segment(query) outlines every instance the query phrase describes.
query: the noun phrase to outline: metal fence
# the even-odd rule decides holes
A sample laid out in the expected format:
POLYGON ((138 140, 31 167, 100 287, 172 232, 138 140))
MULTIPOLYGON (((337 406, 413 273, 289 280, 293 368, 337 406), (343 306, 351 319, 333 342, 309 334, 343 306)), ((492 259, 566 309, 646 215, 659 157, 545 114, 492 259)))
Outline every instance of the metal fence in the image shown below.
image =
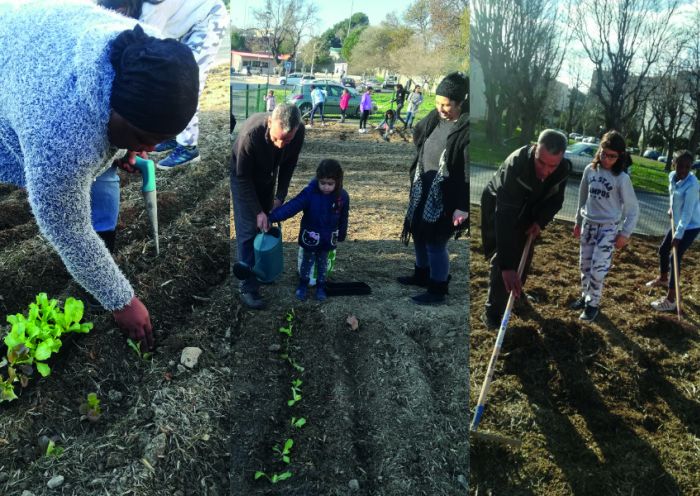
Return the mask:
MULTIPOLYGON (((663 236, 670 227, 668 212, 669 200, 667 195, 663 195, 638 191, 636 195, 640 206, 640 212, 638 222, 634 232, 641 235, 658 236, 663 236)), ((496 170, 496 168, 473 163, 470 163, 470 201, 474 204, 479 204, 482 191, 496 170)), ((578 193, 580 181, 580 177, 572 176, 567 183, 564 205, 556 217, 561 220, 574 221, 578 204, 578 193)))
POLYGON ((231 88, 231 111, 238 121, 242 121, 254 113, 265 111, 265 104, 264 97, 267 93, 269 89, 273 89, 276 100, 279 103, 286 101, 287 96, 292 87, 281 89, 265 83, 255 83, 251 84, 232 80, 230 84, 231 88))

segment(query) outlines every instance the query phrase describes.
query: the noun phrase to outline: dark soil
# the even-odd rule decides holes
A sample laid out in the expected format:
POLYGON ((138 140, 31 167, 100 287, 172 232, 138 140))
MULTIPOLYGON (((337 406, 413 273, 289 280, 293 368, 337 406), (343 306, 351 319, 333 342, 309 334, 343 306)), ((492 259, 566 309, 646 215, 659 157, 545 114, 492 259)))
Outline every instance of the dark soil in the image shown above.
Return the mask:
MULTIPOLYGON (((532 273, 525 287, 538 301, 510 321, 480 430, 522 440, 523 448, 516 450, 474 438, 471 447, 471 493, 482 495, 694 495, 700 494, 700 341, 698 331, 700 287, 698 259, 692 247, 686 254, 681 280, 686 314, 681 324, 674 315, 655 312, 648 304, 665 293, 661 288, 650 291, 643 284, 656 275, 658 264, 656 250, 661 239, 633 237, 629 246, 615 254, 612 269, 606 279, 600 315, 592 325, 580 322, 577 313, 566 308, 578 295, 578 244, 571 234, 572 224, 556 221, 545 230, 536 246, 532 273)), ((488 284, 488 265, 481 252, 478 211, 474 211, 471 274, 473 310, 471 314, 471 405, 476 403, 496 335, 480 322, 488 284)))
MULTIPOLYGON (((95 323, 91 334, 65 340, 49 378, 34 381, 15 402, 0 404, 0 495, 21 495, 25 489, 35 494, 93 495, 100 494, 141 495, 224 495, 228 490, 230 411, 230 286, 229 273, 228 100, 228 65, 213 69, 202 97, 200 117, 202 161, 198 165, 158 174, 160 239, 161 255, 155 256, 138 176, 124 177, 116 259, 150 312, 158 344, 153 360, 143 361, 129 348, 109 313, 97 310, 88 311, 87 319, 95 323), (104 413, 96 423, 87 422, 78 409, 90 391, 98 394, 104 413), (182 349, 190 345, 204 350, 195 369, 178 369, 182 349), (41 436, 50 437, 63 452, 58 456, 44 456, 39 447, 41 436), (58 474, 66 479, 58 489, 48 490, 47 481, 58 474)), ((40 236, 23 191, 3 185, 0 189, 0 310, 4 314, 24 311, 40 290, 63 301, 70 295, 85 299, 86 293, 73 282, 53 248, 40 236)))
POLYGON ((251 311, 240 307, 234 297, 233 423, 232 494, 241 495, 464 495, 468 473, 467 390, 468 381, 467 346, 468 243, 464 239, 450 242, 452 282, 447 306, 419 307, 409 300, 419 289, 400 286, 394 278, 413 269, 413 250, 398 241, 408 196, 408 173, 414 146, 394 135, 388 144, 377 134, 358 135, 356 125, 331 123, 328 127, 309 130, 289 194, 296 194, 312 177, 321 158, 337 158, 343 166, 351 204, 348 240, 339 246, 333 281, 366 281, 374 290, 370 296, 333 297, 321 304, 312 299, 302 303, 295 299, 298 217, 284 223, 285 272, 277 283, 262 288, 270 307, 265 311, 251 311), (293 335, 287 346, 278 330, 291 308, 295 314, 293 335), (265 479, 254 480, 255 471, 264 471, 269 475, 290 470, 292 478, 274 485, 265 479), (272 449, 293 438, 290 465, 278 461, 272 449), (289 408, 292 379, 301 378, 302 400, 289 408), (305 370, 300 373, 279 356, 286 350, 305 370), (304 417, 308 423, 299 430, 289 425, 292 417, 304 417), (351 330, 345 320, 351 315, 358 317, 359 330, 351 330))

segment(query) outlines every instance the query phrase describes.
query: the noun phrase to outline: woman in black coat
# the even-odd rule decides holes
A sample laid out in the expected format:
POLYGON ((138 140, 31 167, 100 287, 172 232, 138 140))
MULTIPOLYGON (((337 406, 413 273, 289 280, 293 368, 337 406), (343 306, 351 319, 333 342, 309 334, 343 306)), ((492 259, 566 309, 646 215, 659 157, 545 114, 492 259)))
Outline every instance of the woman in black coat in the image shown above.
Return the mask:
POLYGON ((449 268, 448 240, 453 236, 457 238, 467 227, 469 198, 468 167, 469 118, 467 97, 469 85, 468 77, 456 72, 446 76, 436 90, 435 108, 416 127, 413 138, 418 151, 411 169, 411 186, 408 206, 401 238, 406 245, 413 236, 416 257, 413 275, 397 278, 401 284, 427 287, 427 292, 411 297, 416 304, 438 304, 444 302, 448 290, 449 268))

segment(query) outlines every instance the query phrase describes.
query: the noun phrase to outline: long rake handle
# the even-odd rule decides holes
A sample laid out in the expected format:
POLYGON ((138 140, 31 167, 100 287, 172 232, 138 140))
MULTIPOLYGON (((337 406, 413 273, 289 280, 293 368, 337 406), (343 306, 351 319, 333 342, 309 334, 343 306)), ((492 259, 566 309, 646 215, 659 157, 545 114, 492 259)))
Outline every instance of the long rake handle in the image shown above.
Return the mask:
MULTIPOLYGON (((678 259, 677 248, 674 246, 672 246, 672 254, 674 277, 674 286, 676 298, 676 307, 678 319, 682 321, 681 310, 681 299, 679 277, 679 272, 678 259)), ((672 234, 671 243, 675 237, 675 224, 673 212, 671 207, 671 236, 672 234)))
MULTIPOLYGON (((477 430, 479 424, 485 408, 487 397, 493 377, 495 371, 495 367, 507 328, 515 298, 514 292, 511 290, 507 303, 494 347, 480 393, 477 405, 470 428, 473 432, 477 430)), ((521 277, 527 260, 534 237, 530 234, 523 250, 518 268, 518 276, 521 277)))

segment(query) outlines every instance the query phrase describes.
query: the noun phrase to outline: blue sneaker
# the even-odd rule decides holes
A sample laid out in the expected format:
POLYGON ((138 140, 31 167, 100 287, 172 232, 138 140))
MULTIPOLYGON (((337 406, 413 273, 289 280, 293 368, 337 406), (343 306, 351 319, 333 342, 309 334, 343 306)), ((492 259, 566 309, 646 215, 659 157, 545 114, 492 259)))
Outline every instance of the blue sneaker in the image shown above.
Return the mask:
POLYGON ((156 145, 154 152, 163 152, 171 150, 177 147, 178 145, 177 141, 173 138, 165 141, 156 145))
POLYGON ((162 160, 157 165, 157 169, 170 170, 175 167, 187 164, 191 164, 199 161, 200 157, 198 149, 196 146, 190 147, 178 145, 169 156, 162 160))
POLYGON ((316 291, 316 295, 315 296, 317 301, 321 302, 326 300, 327 299, 327 295, 324 283, 319 284, 317 283, 316 291))
POLYGON ((300 279, 299 283, 296 289, 295 294, 296 298, 301 301, 305 301, 307 296, 308 287, 309 279, 300 279))

